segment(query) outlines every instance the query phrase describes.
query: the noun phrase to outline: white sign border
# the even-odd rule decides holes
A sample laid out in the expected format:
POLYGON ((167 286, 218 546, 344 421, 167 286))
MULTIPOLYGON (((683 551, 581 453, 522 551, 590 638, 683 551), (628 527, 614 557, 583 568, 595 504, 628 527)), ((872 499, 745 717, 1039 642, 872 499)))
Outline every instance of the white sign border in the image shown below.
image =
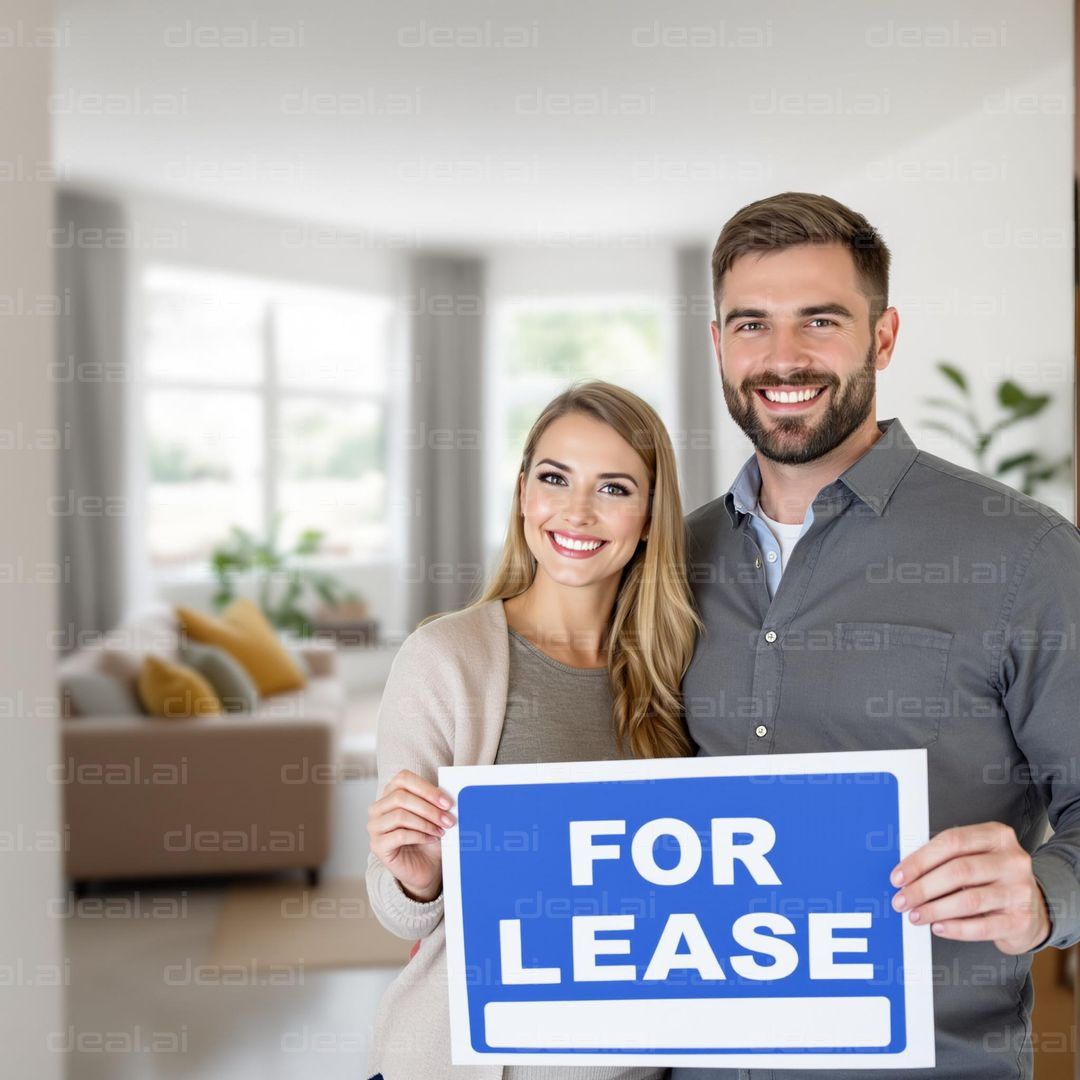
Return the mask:
MULTIPOLYGON (((460 869, 459 828, 453 827, 442 838, 443 891, 452 1056, 453 1064, 589 1065, 606 1064, 741 1068, 814 1069, 822 1070, 928 1068, 936 1066, 930 926, 918 926, 903 918, 903 977, 907 1038, 904 1050, 896 1054, 749 1054, 600 1053, 588 1054, 477 1052, 470 1043, 460 869)), ((923 749, 651 759, 485 766, 440 766, 438 785, 457 802, 462 788, 474 786, 679 778, 686 777, 886 772, 897 778, 901 860, 928 841, 927 751, 923 749)))

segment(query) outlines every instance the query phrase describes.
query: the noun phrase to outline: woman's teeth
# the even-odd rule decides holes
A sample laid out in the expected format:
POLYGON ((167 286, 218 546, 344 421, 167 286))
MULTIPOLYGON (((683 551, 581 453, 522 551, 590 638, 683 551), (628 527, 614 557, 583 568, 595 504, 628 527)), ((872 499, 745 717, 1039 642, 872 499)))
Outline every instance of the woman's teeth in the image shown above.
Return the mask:
POLYGON ((762 392, 769 401, 780 403, 795 403, 810 400, 815 397, 822 391, 822 387, 793 391, 785 391, 763 388, 762 392))
POLYGON ((575 539, 553 531, 552 534, 558 544, 569 549, 579 551, 593 551, 600 547, 605 541, 600 540, 584 541, 575 539))

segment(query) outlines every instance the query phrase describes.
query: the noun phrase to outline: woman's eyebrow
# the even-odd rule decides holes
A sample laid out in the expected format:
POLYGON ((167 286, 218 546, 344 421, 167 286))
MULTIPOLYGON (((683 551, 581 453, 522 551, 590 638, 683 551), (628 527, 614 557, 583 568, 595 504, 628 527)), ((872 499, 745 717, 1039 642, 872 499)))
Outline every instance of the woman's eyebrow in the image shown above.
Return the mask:
MULTIPOLYGON (((623 479, 628 480, 638 486, 638 482, 632 475, 623 473, 602 473, 598 475, 598 479, 610 480, 611 479, 623 479)), ((572 467, 549 458, 545 458, 536 463, 536 467, 546 464, 550 465, 569 473, 574 471, 572 467)))

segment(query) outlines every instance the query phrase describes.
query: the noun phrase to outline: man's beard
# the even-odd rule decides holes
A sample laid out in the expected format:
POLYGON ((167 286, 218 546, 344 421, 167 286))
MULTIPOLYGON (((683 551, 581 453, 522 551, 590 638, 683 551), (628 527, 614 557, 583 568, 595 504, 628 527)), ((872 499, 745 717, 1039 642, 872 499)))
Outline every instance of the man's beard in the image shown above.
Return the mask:
POLYGON ((865 421, 872 408, 876 384, 875 354, 871 345, 862 368, 849 378, 841 394, 839 377, 831 373, 817 375, 811 372, 795 374, 783 379, 771 373, 745 380, 738 390, 722 376, 724 397, 732 417, 748 437, 757 450, 767 458, 781 464, 802 464, 817 460, 841 444, 865 421), (755 389, 777 387, 824 386, 830 392, 825 414, 815 423, 805 416, 781 415, 773 418, 770 425, 762 421, 754 405, 755 389))

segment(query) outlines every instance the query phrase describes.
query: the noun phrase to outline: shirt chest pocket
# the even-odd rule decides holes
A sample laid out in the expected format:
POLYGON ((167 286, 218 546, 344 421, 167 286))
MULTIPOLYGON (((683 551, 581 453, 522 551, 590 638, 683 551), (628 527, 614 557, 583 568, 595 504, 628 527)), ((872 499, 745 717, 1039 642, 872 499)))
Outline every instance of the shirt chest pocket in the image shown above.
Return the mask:
MULTIPOLYGON (((828 637, 828 648, 800 650, 803 654, 794 667, 805 663, 815 670, 807 670, 807 683, 814 688, 801 705, 808 713, 807 719, 817 723, 831 748, 849 750, 927 747, 939 737, 942 716, 946 712, 945 683, 953 635, 948 632, 906 624, 863 622, 836 623, 828 637)), ((799 684, 791 680, 791 655, 785 648, 785 689, 799 684)), ((788 707, 801 712, 799 702, 788 701, 788 707)))

